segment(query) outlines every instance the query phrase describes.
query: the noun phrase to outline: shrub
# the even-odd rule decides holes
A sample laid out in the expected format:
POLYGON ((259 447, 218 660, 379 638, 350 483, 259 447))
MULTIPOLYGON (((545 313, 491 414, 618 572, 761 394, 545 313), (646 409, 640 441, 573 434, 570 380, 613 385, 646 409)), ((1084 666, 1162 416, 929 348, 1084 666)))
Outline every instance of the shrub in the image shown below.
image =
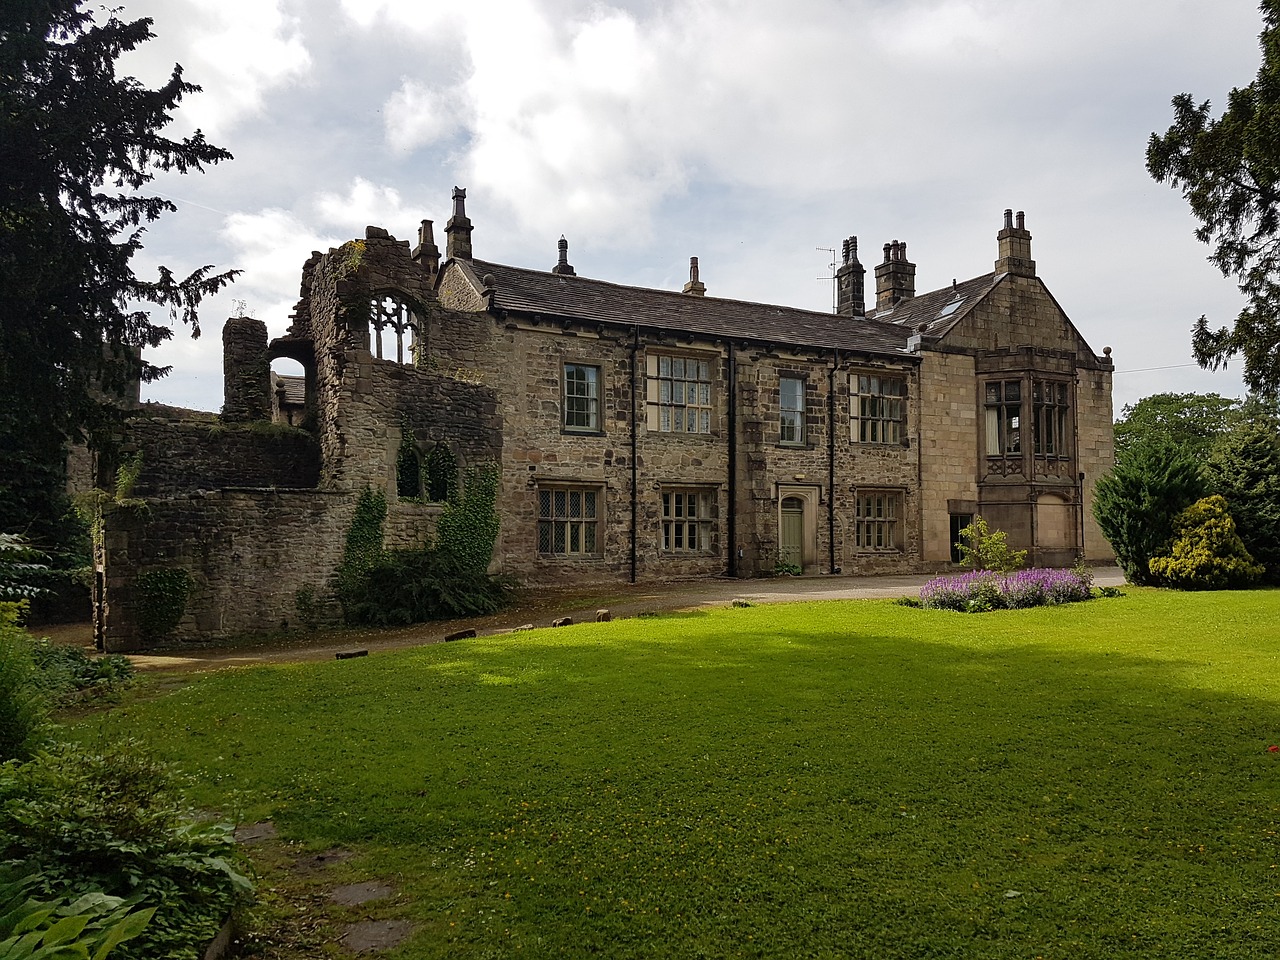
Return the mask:
POLYGON ((1151 558, 1161 553, 1173 534, 1173 518, 1205 493, 1205 483, 1198 464, 1168 440, 1154 440, 1135 444, 1124 459, 1097 482, 1094 503, 1094 516, 1116 555, 1117 562, 1131 583, 1146 584, 1154 582, 1149 566, 1151 558))
POLYGON ((121 958, 196 958, 202 945, 213 938, 228 913, 252 888, 229 862, 233 844, 229 825, 198 824, 189 818, 171 769, 142 753, 134 741, 125 741, 94 750, 62 743, 26 763, 0 765, 0 858, 40 874, 39 890, 47 897, 75 896, 93 890, 130 897, 157 909, 145 933, 118 951, 121 958))
POLYGON ((490 614, 500 609, 510 600, 512 589, 507 580, 490 576, 484 572, 459 567, 438 550, 426 549, 387 552, 368 569, 362 584, 349 592, 346 609, 350 622, 378 626, 406 625, 430 620, 490 614))
POLYGON ((1006 573, 1019 568, 1026 562, 1027 550, 1013 551, 1008 546, 1006 533, 1002 531, 991 531, 986 520, 980 516, 975 516, 971 524, 960 531, 961 540, 957 543, 961 564, 976 570, 1006 573))
POLYGON ((91 656, 79 647, 56 645, 46 639, 34 640, 30 643, 33 660, 39 672, 38 681, 54 700, 63 702, 93 697, 112 697, 134 680, 135 668, 127 657, 117 654, 91 656))
POLYGON ((1214 446, 1206 463, 1206 476, 1213 491, 1224 498, 1245 548, 1253 559, 1265 567, 1264 577, 1269 583, 1280 584, 1280 439, 1272 422, 1244 424, 1221 438, 1214 446))
POLYGON ((1238 534, 1224 498, 1215 495, 1201 500, 1181 512, 1174 521, 1175 537, 1169 547, 1169 555, 1152 558, 1150 562, 1151 575, 1164 585, 1184 590, 1230 589, 1251 586, 1263 576, 1263 567, 1252 560, 1238 534))
POLYGON ((11 616, 0 616, 0 761, 19 760, 29 758, 43 742, 47 733, 48 697, 40 682, 39 674, 32 656, 30 639, 11 616))
POLYGON ((921 605, 927 608, 976 613, 1002 609, 1020 609, 1088 600, 1092 598, 1091 577, 1083 577, 1075 571, 1041 568, 1033 568, 1006 574, 998 574, 992 571, 976 571, 956 576, 937 577, 925 584, 920 595, 921 605))
POLYGON ((41 562, 43 555, 27 546, 22 537, 14 534, 0 533, 0 601, 23 601, 38 595, 42 590, 37 581, 47 569, 47 565, 41 562))
POLYGON ((69 902, 67 897, 45 902, 30 898, 29 894, 40 885, 41 877, 37 874, 20 876, 11 868, 0 868, 0 958, 7 960, 73 960, 77 958, 101 960, 111 955, 118 945, 139 935, 152 917, 155 908, 135 909, 134 902, 96 892, 87 893, 69 902))

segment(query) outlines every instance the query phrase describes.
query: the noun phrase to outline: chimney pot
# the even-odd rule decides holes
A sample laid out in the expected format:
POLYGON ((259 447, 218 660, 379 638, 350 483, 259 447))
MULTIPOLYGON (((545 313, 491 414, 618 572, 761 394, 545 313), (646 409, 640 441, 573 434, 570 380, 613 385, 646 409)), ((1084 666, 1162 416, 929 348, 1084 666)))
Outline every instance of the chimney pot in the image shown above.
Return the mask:
POLYGON ((551 271, 553 274, 570 276, 575 275, 575 270, 568 262, 567 256, 568 252, 568 243, 566 238, 562 235, 557 244, 558 250, 558 261, 551 271))
POLYGON ((1011 208, 1006 208, 1004 212, 1004 229, 1011 229, 1013 225, 1012 216, 1013 212, 1011 208))
POLYGON ((697 296, 705 296, 706 286, 700 281, 699 274, 699 262, 697 256, 690 256, 689 281, 684 285, 682 293, 697 296))
POLYGON ((1022 211, 1018 211, 1016 215, 1016 228, 1019 230, 1025 230, 1025 213, 1022 211))

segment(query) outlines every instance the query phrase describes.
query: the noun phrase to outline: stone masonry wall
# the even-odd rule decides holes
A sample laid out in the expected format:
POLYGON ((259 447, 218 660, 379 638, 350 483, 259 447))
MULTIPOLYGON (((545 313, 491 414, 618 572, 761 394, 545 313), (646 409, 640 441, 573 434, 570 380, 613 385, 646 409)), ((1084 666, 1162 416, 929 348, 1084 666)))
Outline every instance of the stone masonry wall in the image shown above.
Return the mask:
POLYGON ((182 496, 198 490, 214 490, 225 487, 315 488, 319 475, 319 450, 314 436, 302 430, 267 424, 226 426, 215 423, 150 419, 130 420, 119 452, 125 457, 141 452, 142 470, 134 490, 134 496, 153 497, 182 496))
POLYGON ((1077 404, 1079 408, 1078 467, 1084 474, 1084 534, 1086 559, 1091 563, 1114 562, 1114 552, 1094 518, 1093 506, 1097 481, 1114 467, 1114 441, 1111 372, 1104 370, 1081 370, 1076 389, 1077 404))
POLYGON ((106 648, 111 651, 138 650, 148 643, 138 633, 137 575, 155 569, 185 569, 193 585, 181 622, 165 642, 208 641, 299 626, 298 590, 309 587, 319 598, 329 593, 329 580, 342 555, 346 531, 354 511, 355 497, 315 491, 227 490, 192 494, 182 498, 149 501, 146 510, 117 509, 108 514, 102 555, 106 588, 106 648))
MULTIPOLYGON (((830 570, 828 432, 831 355, 738 352, 738 481, 729 478, 728 348, 716 342, 666 339, 651 334, 640 336, 635 362, 636 576, 641 581, 716 575, 729 569, 731 551, 741 549, 743 575, 771 575, 777 560, 780 494, 799 493, 805 497, 808 524, 807 571, 830 570), (648 358, 664 355, 704 360, 711 364, 713 411, 710 435, 652 430, 648 409, 648 358), (695 554, 662 551, 663 492, 705 490, 712 502, 708 549, 695 554), (806 379, 806 441, 796 447, 779 443, 778 384, 783 373, 806 379), (736 544, 728 543, 728 496, 737 487, 736 544)), ((621 580, 630 576, 631 516, 632 377, 630 332, 577 325, 446 311, 436 315, 431 337, 431 361, 444 369, 463 369, 497 388, 505 438, 498 567, 530 584, 621 580), (602 507, 600 526, 602 546, 597 556, 576 558, 538 556, 539 491, 570 488, 598 491, 602 507), (600 368, 600 431, 581 434, 564 430, 561 393, 566 362, 600 368)), ((912 568, 918 548, 917 451, 910 446, 851 444, 847 362, 836 375, 836 567, 866 573, 912 568), (856 490, 867 487, 902 493, 901 550, 877 554, 856 552, 851 539, 856 490)), ((912 364, 897 365, 910 382, 910 423, 919 411, 912 364)), ((467 304, 465 286, 449 302, 467 304)), ((458 273, 446 270, 443 287, 458 273)))
POLYGON ((921 400, 923 411, 920 423, 922 477, 921 488, 924 521, 923 562, 940 567, 949 564, 951 547, 949 501, 976 502, 980 429, 973 357, 961 354, 929 353, 924 354, 921 366, 921 400))

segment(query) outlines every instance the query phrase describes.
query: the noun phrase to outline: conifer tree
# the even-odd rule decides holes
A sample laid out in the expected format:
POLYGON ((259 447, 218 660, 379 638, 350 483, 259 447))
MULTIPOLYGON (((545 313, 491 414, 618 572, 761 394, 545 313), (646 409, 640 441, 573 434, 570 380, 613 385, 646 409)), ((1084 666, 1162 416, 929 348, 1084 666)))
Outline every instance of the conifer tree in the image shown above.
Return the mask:
POLYGON ((1262 64, 1252 84, 1231 90, 1222 117, 1212 118, 1210 100, 1197 103, 1189 93, 1173 98, 1174 122, 1163 135, 1151 134, 1147 152, 1147 168, 1152 177, 1180 189, 1200 225, 1196 237, 1213 248, 1209 260, 1227 277, 1235 279, 1248 302, 1231 327, 1212 329, 1203 315, 1192 330, 1192 354, 1201 365, 1215 370, 1237 355, 1243 359, 1244 379, 1251 391, 1274 398, 1280 390, 1280 0, 1261 0, 1264 28, 1261 34, 1262 64))
POLYGON ((1150 560, 1164 551, 1174 534, 1174 517, 1205 494, 1205 482, 1198 463, 1174 444, 1162 437, 1133 446, 1125 458, 1097 482, 1093 513, 1114 551, 1119 564, 1131 584, 1151 584, 1155 582, 1150 570, 1150 560))
POLYGON ((1263 422, 1243 425, 1221 439, 1215 446, 1206 463, 1206 475, 1211 488, 1225 499, 1240 536, 1250 555, 1265 567, 1265 579, 1270 583, 1280 583, 1280 438, 1273 425, 1263 422))
POLYGON ((66 441, 100 435, 114 415, 111 399, 124 394, 135 380, 150 381, 166 372, 143 360, 140 351, 169 339, 173 323, 185 323, 198 336, 197 304, 231 280, 235 271, 216 273, 208 265, 181 279, 162 266, 153 280, 136 276, 131 260, 141 248, 145 225, 176 208, 170 200, 144 192, 160 171, 187 173, 230 158, 230 153, 207 142, 199 131, 184 139, 168 139, 162 132, 183 97, 198 90, 176 65, 167 82, 155 90, 116 72, 117 59, 153 37, 150 20, 124 21, 108 10, 100 23, 83 0, 6 0, 0 6, 0 531, 23 532, 46 551, 61 538, 63 457, 66 441), (168 324, 152 317, 149 305, 168 312, 168 324))

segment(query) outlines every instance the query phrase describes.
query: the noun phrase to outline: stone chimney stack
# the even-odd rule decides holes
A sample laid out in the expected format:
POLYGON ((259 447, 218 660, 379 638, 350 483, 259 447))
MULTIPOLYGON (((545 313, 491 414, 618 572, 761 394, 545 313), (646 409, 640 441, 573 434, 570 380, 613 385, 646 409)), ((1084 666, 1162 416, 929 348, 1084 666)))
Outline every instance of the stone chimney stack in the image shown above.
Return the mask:
POLYGON ((568 252, 568 243, 565 237, 562 235, 558 242, 558 261, 551 271, 553 274, 569 276, 575 276, 575 270, 568 262, 567 256, 568 252))
POLYGON ((694 296, 705 296, 706 288, 699 278, 699 266, 697 257, 690 257, 690 278, 683 288, 683 293, 694 296))
POLYGON ((997 235, 998 245, 998 259, 995 264, 996 272, 1031 278, 1036 276, 1035 262, 1031 257, 1031 243, 1032 235, 1025 229, 1025 213, 1019 210, 1015 221, 1012 209, 1005 209, 1004 214, 1004 225, 997 235))
POLYGON ((859 261, 857 247, 858 243, 857 236, 846 238, 842 247, 842 264, 836 269, 837 292, 837 315, 852 317, 865 317, 865 268, 859 261))
POLYGON ((453 207, 453 214, 446 224, 445 231, 447 239, 446 254, 449 258, 472 260, 472 224, 465 212, 466 190, 455 186, 452 191, 453 207))
POLYGON ((876 305, 877 311, 891 308, 899 302, 913 297, 915 292, 915 281, 916 265, 907 260, 907 243, 895 240, 884 245, 884 261, 875 268, 877 301, 876 305))
POLYGON ((440 259, 440 250, 434 241, 433 232, 433 221, 425 219, 421 221, 418 238, 418 244, 412 251, 411 256, 414 261, 419 263, 426 269, 433 282, 438 272, 440 259))

